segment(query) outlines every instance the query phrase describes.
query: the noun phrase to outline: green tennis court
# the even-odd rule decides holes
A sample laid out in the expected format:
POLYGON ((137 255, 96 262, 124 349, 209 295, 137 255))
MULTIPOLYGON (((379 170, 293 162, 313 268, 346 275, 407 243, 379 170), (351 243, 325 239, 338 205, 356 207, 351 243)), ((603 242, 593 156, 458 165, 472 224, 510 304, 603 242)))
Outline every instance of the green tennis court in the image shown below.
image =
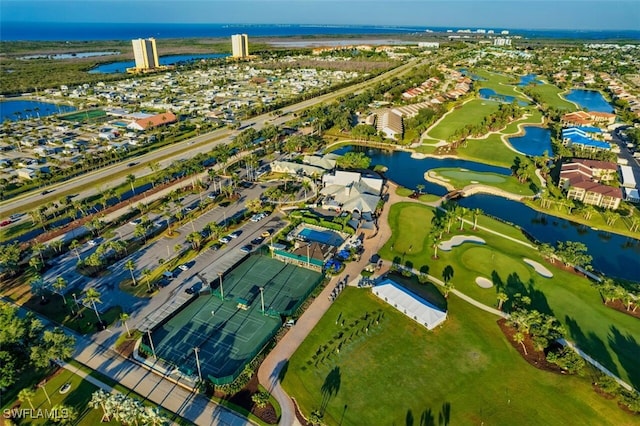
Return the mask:
POLYGON ((92 110, 77 111, 73 113, 64 115, 59 117, 60 119, 69 121, 78 122, 86 122, 93 121, 99 118, 106 117, 106 112, 100 109, 95 109, 92 110))
POLYGON ((289 315, 300 305, 322 278, 320 273, 278 261, 262 255, 252 255, 222 278, 222 292, 219 281, 212 283, 214 288, 213 294, 203 293, 171 319, 153 331, 152 337, 158 357, 174 365, 187 374, 198 375, 194 348, 198 347, 200 364, 203 378, 218 384, 230 383, 239 374, 247 363, 255 356, 282 325, 281 315, 289 315), (260 287, 264 301, 264 315, 260 287))

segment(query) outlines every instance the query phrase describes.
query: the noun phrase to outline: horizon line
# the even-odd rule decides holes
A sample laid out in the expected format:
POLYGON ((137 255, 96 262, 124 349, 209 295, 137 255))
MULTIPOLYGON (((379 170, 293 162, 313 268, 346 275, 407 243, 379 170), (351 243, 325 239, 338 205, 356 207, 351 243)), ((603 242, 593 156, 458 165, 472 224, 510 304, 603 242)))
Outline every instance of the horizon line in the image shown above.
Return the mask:
POLYGON ((412 26, 419 30, 440 29, 448 29, 452 30, 469 29, 501 30, 518 31, 560 31, 583 32, 636 32, 640 33, 640 29, 636 28, 596 29, 573 28, 531 27, 527 28, 519 27, 488 26, 440 25, 432 26, 400 24, 350 24, 306 23, 250 23, 228 22, 115 22, 93 21, 62 21, 40 20, 36 21, 4 20, 0 20, 0 24, 92 24, 115 25, 224 25, 247 26, 289 26, 312 27, 359 28, 395 28, 400 29, 404 28, 410 30, 412 26))

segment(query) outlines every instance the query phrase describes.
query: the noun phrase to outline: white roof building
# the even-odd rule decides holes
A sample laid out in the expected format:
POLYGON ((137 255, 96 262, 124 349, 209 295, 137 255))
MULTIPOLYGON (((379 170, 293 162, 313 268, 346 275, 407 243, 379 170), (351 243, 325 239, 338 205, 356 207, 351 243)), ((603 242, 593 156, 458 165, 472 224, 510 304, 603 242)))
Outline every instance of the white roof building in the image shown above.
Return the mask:
POLYGON ((438 308, 434 305, 389 279, 385 280, 372 288, 372 293, 409 317, 420 324, 431 330, 446 320, 447 313, 438 308))

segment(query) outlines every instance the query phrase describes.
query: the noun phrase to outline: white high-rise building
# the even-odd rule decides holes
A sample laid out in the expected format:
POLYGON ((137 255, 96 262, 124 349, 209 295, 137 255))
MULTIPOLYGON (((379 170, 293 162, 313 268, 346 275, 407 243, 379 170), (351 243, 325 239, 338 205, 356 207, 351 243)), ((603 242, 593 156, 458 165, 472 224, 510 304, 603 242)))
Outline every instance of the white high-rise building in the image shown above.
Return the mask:
POLYGON ((135 61, 135 68, 139 70, 143 70, 156 68, 159 66, 159 62, 155 38, 150 38, 148 39, 136 39, 132 40, 133 49, 135 61))
POLYGON ((249 51, 248 38, 247 34, 235 34, 237 35, 232 35, 231 39, 232 43, 232 54, 234 58, 243 58, 249 56, 249 51))

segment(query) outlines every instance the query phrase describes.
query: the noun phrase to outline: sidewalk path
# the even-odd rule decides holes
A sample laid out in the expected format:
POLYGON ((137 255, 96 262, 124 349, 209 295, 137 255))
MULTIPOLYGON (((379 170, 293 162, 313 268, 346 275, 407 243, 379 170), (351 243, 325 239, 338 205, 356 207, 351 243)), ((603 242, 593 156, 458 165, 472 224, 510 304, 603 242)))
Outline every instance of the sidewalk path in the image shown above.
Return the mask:
POLYGON ((344 271, 339 275, 332 278, 320 294, 270 353, 260 366, 258 373, 259 382, 274 395, 282 409, 282 415, 279 424, 287 426, 300 424, 295 415, 295 410, 292 400, 280 386, 280 374, 284 368, 286 376, 286 367, 291 355, 295 352, 302 342, 313 329, 331 305, 329 297, 337 283, 345 278, 349 281, 355 279, 369 262, 370 257, 377 253, 391 235, 388 223, 388 216, 390 205, 403 200, 395 194, 396 185, 388 181, 387 192, 389 198, 378 220, 378 231, 369 238, 363 240, 364 252, 361 256, 360 261, 348 263, 344 271))
MULTIPOLYGON (((72 358, 88 367, 101 373, 140 395, 142 397, 173 412, 199 426, 209 425, 214 426, 248 426, 252 424, 249 420, 230 410, 214 403, 205 396, 194 392, 179 383, 160 376, 144 368, 131 360, 124 358, 112 349, 95 343, 92 339, 65 328, 66 333, 75 337, 76 341, 76 350, 72 358)), ((113 391, 110 387, 95 379, 85 376, 90 382, 108 391, 113 391)), ((56 325, 44 317, 34 312, 36 316, 47 327, 52 327, 56 325)), ((17 305, 4 297, 3 301, 18 307, 20 313, 25 314, 31 311, 17 305)), ((82 376, 84 372, 71 370, 75 373, 82 376)))

